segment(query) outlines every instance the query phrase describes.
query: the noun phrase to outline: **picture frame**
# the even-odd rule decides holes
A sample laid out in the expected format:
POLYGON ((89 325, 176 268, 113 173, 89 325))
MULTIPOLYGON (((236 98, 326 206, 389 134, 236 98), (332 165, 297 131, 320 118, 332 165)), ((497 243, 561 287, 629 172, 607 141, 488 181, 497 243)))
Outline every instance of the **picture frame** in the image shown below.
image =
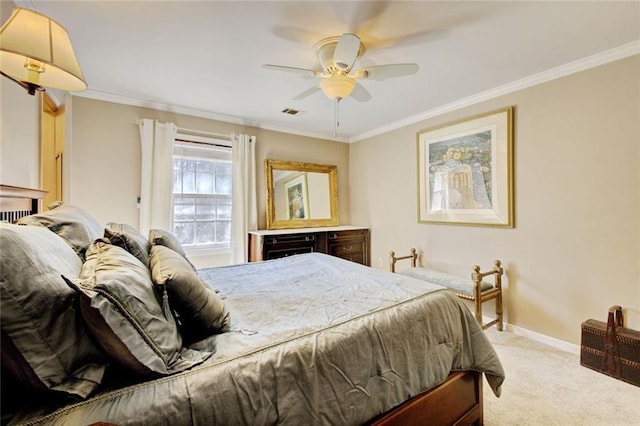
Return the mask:
POLYGON ((285 182, 284 184, 287 209, 287 220, 307 220, 310 216, 306 174, 302 174, 285 182))
POLYGON ((426 223, 514 228, 513 195, 513 106, 504 108, 417 132, 418 186, 418 223, 426 223))

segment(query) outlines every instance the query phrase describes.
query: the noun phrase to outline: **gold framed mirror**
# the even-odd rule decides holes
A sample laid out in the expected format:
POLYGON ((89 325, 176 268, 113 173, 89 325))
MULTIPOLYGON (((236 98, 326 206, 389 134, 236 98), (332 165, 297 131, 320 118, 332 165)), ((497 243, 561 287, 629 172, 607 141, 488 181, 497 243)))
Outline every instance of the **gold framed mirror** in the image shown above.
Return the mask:
POLYGON ((267 229, 278 229, 332 226, 338 225, 337 166, 279 160, 265 159, 267 229))

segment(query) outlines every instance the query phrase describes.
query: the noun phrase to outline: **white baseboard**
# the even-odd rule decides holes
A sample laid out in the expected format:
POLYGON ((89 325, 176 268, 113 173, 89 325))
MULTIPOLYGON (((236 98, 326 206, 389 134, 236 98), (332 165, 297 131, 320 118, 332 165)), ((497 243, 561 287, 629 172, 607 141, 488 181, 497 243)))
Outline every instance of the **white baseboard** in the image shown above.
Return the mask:
MULTIPOLYGON (((579 355, 580 353, 580 346, 575 344, 558 339, 524 328, 507 323, 504 323, 505 330, 513 333, 556 348, 568 352, 579 355)), ((493 319, 488 317, 484 317, 485 322, 493 319)))

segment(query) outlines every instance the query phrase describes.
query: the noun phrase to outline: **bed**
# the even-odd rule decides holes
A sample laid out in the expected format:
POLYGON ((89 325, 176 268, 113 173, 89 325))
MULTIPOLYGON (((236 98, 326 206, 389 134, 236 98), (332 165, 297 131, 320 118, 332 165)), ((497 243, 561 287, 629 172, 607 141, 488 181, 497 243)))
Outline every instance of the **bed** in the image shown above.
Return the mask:
MULTIPOLYGON (((482 424, 482 375, 497 396, 505 375, 495 351, 467 308, 455 296, 439 286, 389 272, 377 270, 323 254, 313 253, 270 261, 199 270, 197 275, 207 288, 207 295, 217 294, 224 305, 228 328, 187 344, 183 336, 174 367, 188 358, 192 364, 174 371, 154 371, 148 374, 124 363, 105 349, 106 366, 99 384, 84 397, 69 398, 54 390, 25 388, 24 383, 11 382, 3 352, 3 424, 197 424, 482 424)), ((105 252, 112 250, 106 242, 93 242, 105 252)), ((17 233, 31 227, 2 226, 17 233)), ((88 248, 84 268, 96 249, 88 248)), ((161 293, 157 298, 162 313, 164 299, 161 293)), ((3 345, 8 342, 3 318, 3 345)), ((142 262, 132 261, 128 264, 140 269, 142 262)), ((11 277, 2 276, 4 286, 11 277)), ((68 285, 79 284, 69 277, 68 285)), ((103 337, 93 334, 94 341, 103 337)))

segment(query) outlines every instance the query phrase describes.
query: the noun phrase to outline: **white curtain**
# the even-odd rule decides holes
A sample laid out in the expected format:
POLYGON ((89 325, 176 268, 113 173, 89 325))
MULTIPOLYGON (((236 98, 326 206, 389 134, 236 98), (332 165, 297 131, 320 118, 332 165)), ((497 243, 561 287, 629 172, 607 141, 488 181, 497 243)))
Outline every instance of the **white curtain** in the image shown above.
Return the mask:
POLYGON ((231 233, 231 264, 240 263, 248 261, 248 235, 249 231, 257 230, 256 172, 255 159, 255 149, 256 137, 244 134, 232 134, 232 210, 231 233))
POLYGON ((155 120, 144 119, 139 122, 142 152, 140 204, 139 208, 140 212, 139 230, 143 235, 147 235, 150 229, 162 229, 172 232, 171 225, 172 207, 173 169, 173 148, 177 130, 176 126, 172 123, 160 123, 155 120))

